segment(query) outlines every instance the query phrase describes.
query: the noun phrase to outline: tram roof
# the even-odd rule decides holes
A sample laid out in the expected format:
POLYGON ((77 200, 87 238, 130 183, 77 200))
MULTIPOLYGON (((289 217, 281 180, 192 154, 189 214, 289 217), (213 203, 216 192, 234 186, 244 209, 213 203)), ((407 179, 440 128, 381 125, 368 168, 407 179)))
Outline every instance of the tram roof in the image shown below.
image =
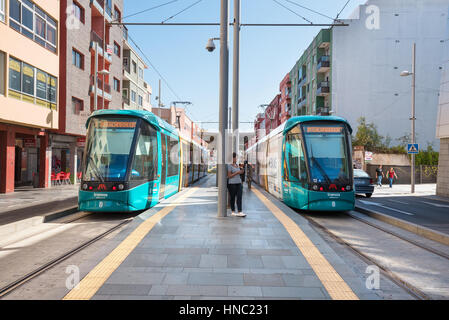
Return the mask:
POLYGON ((158 117, 151 112, 144 110, 117 110, 101 109, 103 110, 98 110, 93 113, 88 119, 86 123, 86 127, 88 127, 91 118, 93 117, 107 115, 113 115, 126 116, 137 117, 142 119, 153 125, 158 131, 162 128, 178 136, 178 130, 172 126, 162 119, 158 117))
POLYGON ((340 117, 334 116, 323 116, 311 115, 309 116, 298 116, 290 118, 286 123, 284 129, 284 134, 285 134, 291 130, 292 128, 298 124, 302 123, 318 121, 326 121, 341 122, 347 124, 351 134, 352 134, 352 128, 348 121, 345 119, 340 117))

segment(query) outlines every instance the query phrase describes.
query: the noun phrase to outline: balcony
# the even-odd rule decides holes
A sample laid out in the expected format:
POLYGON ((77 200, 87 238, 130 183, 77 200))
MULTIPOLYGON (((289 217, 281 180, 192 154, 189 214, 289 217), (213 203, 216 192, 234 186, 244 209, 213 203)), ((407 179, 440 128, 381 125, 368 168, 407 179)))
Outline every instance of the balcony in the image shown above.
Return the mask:
POLYGON ((329 115, 330 108, 328 107, 317 107, 316 111, 316 115, 327 116, 329 115))
MULTIPOLYGON (((98 43, 98 54, 102 56, 104 56, 103 51, 103 47, 104 43, 103 40, 96 32, 92 31, 91 32, 91 40, 90 47, 95 53, 95 43, 98 43)), ((112 63, 112 55, 108 53, 106 53, 106 60, 111 63, 112 63)))
POLYGON ((325 73, 329 71, 330 69, 330 57, 328 56, 321 56, 318 61, 317 66, 317 72, 320 73, 325 73))
MULTIPOLYGON (((112 101, 111 91, 111 87, 109 84, 105 83, 104 86, 104 98, 107 100, 112 101)), ((103 96, 103 90, 102 92, 103 85, 103 81, 98 76, 97 79, 97 95, 101 97, 103 96)), ((93 94, 94 94, 95 90, 95 84, 94 80, 95 78, 92 74, 90 77, 90 93, 93 94)))
POLYGON ((302 96, 304 97, 299 98, 298 103, 298 108, 300 108, 306 105, 306 96, 302 96))
POLYGON ((328 96, 330 93, 330 83, 327 81, 322 81, 324 82, 319 82, 317 86, 317 96, 328 96))
POLYGON ((112 1, 106 1, 106 6, 104 2, 105 0, 91 0, 91 5, 93 5, 97 10, 100 14, 105 16, 106 20, 108 20, 108 22, 112 22, 112 9, 110 5, 110 2, 112 1), (104 14, 103 8, 105 8, 106 14, 104 14))
POLYGON ((306 82, 307 78, 307 75, 305 75, 300 79, 298 79, 298 87, 301 87, 305 85, 307 81, 306 82))

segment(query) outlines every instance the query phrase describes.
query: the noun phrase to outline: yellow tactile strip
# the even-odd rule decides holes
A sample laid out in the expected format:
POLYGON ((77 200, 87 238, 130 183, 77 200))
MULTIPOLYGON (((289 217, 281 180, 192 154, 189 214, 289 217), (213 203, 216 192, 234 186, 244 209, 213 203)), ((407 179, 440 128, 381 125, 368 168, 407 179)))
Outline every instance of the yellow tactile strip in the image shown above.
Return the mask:
POLYGON ((299 227, 295 222, 284 213, 258 190, 253 188, 254 193, 283 225, 317 276, 333 300, 358 300, 357 296, 320 252, 313 243, 299 227))
POLYGON ((198 189, 194 187, 181 196, 172 203, 165 207, 142 223, 122 242, 105 258, 93 269, 86 275, 79 284, 78 288, 72 289, 62 300, 90 300, 111 275, 120 265, 137 246, 146 235, 150 232, 152 228, 168 214, 179 204, 198 189))

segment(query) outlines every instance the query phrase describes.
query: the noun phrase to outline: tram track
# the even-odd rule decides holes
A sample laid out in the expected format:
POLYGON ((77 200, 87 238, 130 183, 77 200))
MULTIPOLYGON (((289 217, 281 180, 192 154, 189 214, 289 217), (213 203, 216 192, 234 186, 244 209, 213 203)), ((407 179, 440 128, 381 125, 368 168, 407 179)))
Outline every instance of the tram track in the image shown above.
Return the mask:
MULTIPOLYGON (((323 231, 338 243, 350 249, 356 256, 360 257, 363 261, 369 265, 374 265, 378 267, 381 273, 391 281, 400 287, 417 300, 433 300, 430 296, 412 284, 402 279, 386 267, 360 250, 350 243, 346 241, 341 237, 337 235, 326 227, 321 224, 308 215, 300 213, 302 217, 306 219, 315 227, 323 231)), ((401 236, 383 228, 375 225, 363 219, 354 216, 348 213, 347 215, 356 220, 366 224, 379 230, 394 236, 400 239, 432 253, 440 256, 449 260, 449 256, 432 248, 429 248, 414 241, 401 236)))
MULTIPOLYGON (((74 248, 69 250, 61 255, 44 264, 23 276, 19 278, 0 288, 0 299, 1 299, 12 292, 28 282, 67 259, 86 248, 104 238, 108 235, 124 226, 129 223, 133 220, 133 218, 129 218, 117 224, 91 239, 81 244, 74 248)), ((71 219, 65 222, 65 225, 83 219, 91 214, 87 214, 82 216, 71 219)))

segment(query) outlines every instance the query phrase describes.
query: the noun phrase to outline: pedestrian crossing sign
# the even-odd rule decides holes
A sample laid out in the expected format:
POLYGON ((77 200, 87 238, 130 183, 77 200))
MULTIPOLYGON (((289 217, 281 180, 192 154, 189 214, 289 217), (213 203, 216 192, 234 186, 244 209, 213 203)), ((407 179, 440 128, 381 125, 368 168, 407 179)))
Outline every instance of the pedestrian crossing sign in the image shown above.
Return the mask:
POLYGON ((408 154, 418 154, 419 152, 419 144, 408 144, 407 149, 408 154))

